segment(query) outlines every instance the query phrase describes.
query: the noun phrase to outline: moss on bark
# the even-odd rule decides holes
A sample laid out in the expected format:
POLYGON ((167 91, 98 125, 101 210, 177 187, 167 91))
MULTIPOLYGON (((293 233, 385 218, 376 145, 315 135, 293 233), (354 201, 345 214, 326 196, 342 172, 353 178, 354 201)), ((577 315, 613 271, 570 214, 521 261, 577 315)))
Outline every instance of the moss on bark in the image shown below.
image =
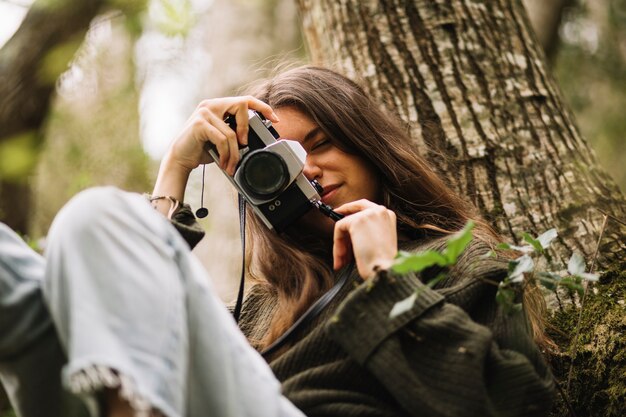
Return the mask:
MULTIPOLYGON (((550 334, 561 348, 561 352, 550 357, 555 376, 563 391, 567 393, 571 405, 577 416, 623 417, 626 413, 626 261, 621 260, 614 263, 601 277, 599 283, 589 288, 582 314, 577 344, 574 340, 579 319, 580 309, 574 306, 555 312, 551 318, 551 323, 554 327, 550 334), (571 381, 568 388, 568 377, 573 356, 574 357, 571 381)), ((551 416, 566 416, 570 415, 563 397, 559 395, 551 416)))

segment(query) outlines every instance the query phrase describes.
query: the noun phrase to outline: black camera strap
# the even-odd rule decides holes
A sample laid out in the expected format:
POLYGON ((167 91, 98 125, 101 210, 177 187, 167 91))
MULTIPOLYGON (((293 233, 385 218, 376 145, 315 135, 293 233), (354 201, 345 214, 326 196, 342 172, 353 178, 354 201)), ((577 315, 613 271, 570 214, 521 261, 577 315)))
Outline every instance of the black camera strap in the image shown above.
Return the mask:
MULTIPOLYGON (((271 354, 284 345, 295 332, 299 328, 309 323, 323 311, 326 306, 330 303, 343 287, 347 281, 353 267, 352 263, 343 268, 335 285, 318 299, 292 326, 260 354, 266 356, 271 354)), ((242 268, 239 289, 237 299, 233 313, 234 319, 238 323, 240 318, 243 302, 245 278, 245 238, 246 216, 246 200, 238 194, 240 229, 240 234, 242 249, 242 268)))
POLYGON ((239 322, 243 301, 245 280, 245 259, 246 255, 245 246, 246 211, 246 202, 244 198, 238 193, 238 199, 240 227, 240 235, 242 250, 242 265, 239 289, 237 299, 233 313, 234 318, 237 323, 239 322))
POLYGON ((273 353, 287 342, 292 335, 294 335, 297 329, 309 323, 323 311, 324 309, 334 298, 347 281, 353 266, 353 264, 349 264, 343 268, 337 281, 334 286, 320 297, 296 322, 275 341, 260 353, 264 357, 273 353))

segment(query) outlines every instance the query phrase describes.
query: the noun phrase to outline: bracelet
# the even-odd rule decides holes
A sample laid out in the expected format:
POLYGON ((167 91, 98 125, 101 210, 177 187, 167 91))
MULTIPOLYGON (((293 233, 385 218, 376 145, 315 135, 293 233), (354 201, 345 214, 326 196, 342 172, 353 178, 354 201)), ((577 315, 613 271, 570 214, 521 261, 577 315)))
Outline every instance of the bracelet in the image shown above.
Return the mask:
MULTIPOLYGON (((166 199, 170 201, 170 207, 167 216, 167 218, 171 220, 174 214, 181 205, 180 201, 179 201, 175 198, 171 196, 150 196, 149 199, 150 203, 153 203, 160 200, 166 199)), ((153 204, 153 206, 156 210, 156 205, 153 204)))

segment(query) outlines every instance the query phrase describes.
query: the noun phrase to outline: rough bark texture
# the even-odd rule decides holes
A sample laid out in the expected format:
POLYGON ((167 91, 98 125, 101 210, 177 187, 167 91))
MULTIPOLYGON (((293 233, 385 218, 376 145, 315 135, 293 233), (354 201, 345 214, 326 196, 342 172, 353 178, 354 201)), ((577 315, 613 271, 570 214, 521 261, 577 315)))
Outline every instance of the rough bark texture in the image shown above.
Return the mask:
MULTIPOLYGON (((626 218, 624 195, 597 163, 593 152, 579 133, 554 81, 548 72, 541 47, 535 37, 520 0, 398 0, 368 1, 346 0, 298 0, 305 33, 314 62, 333 66, 361 82, 372 95, 406 122, 418 148, 458 192, 472 200, 501 233, 517 244, 523 231, 536 235, 553 227, 557 228, 560 236, 554 250, 555 259, 566 264, 572 252, 578 251, 589 261, 594 258, 605 214, 611 214, 600 242, 596 269, 606 269, 626 253, 623 223, 613 220, 626 218)), ((625 358, 616 353, 625 348, 624 284, 617 272, 604 279, 588 298, 592 311, 582 329, 581 338, 586 343, 573 343, 571 338, 578 315, 577 305, 563 307, 554 321, 565 334, 559 341, 564 351, 576 344, 575 369, 582 370, 590 363, 596 363, 594 369, 576 374, 570 392, 581 415, 622 415, 626 403, 625 358), (613 298, 600 309, 592 303, 601 302, 607 291, 613 298), (609 312, 615 320, 603 324, 600 311, 609 312), (579 396, 585 389, 589 395, 579 396)), ((568 354, 554 356, 557 376, 565 386, 570 362, 568 354)))
MULTIPOLYGON (((86 0, 76 1, 66 0, 44 1, 40 0, 32 6, 24 21, 16 33, 0 51, 0 146, 18 137, 30 137, 35 145, 41 141, 40 129, 47 113, 57 78, 67 67, 89 24, 105 0, 86 0)), ((0 178, 0 211, 2 220, 18 231, 26 232, 30 195, 29 186, 14 179, 0 178)))
MULTIPOLYGON (((538 234, 555 226, 561 234, 557 254, 565 262, 575 249, 589 259, 593 257, 604 211, 620 218, 625 217, 624 196, 597 164, 593 152, 581 137, 561 99, 559 90, 546 69, 541 51, 533 36, 522 5, 515 1, 355 1, 319 1, 299 0, 306 33, 314 62, 334 65, 350 76, 361 78, 370 93, 407 122, 419 149, 458 192, 470 198, 501 231, 517 243, 522 230, 538 234)), ((625 254, 626 246, 618 222, 609 222, 599 250, 604 261, 625 254)))

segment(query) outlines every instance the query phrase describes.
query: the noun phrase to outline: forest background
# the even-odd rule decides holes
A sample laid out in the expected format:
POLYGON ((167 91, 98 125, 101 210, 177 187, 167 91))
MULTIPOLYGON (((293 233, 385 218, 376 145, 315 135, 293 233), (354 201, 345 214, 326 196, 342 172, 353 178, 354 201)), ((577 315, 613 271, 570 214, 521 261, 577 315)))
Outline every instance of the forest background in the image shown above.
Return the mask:
MULTIPOLYGON (((56 92, 42 132, 41 142, 25 138, 0 152, 0 179, 16 180, 33 193, 25 210, 27 225, 21 230, 35 247, 45 245, 45 234, 54 215, 71 196, 90 186, 110 184, 132 191, 149 192, 163 151, 197 103, 204 98, 234 94, 239 87, 266 74, 276 63, 286 58, 306 62, 309 58, 302 36, 295 2, 291 0, 212 0, 153 0, 146 5, 142 2, 112 2, 108 11, 93 20, 84 41, 68 67, 68 48, 59 47, 48 55, 46 62, 51 74, 64 70, 56 83, 56 92)), ((626 187, 623 133, 626 129, 626 2, 618 0, 556 0, 549 2, 526 0, 528 10, 565 99, 575 115, 582 134, 594 149, 600 163, 624 191, 626 187), (541 3, 551 3, 553 18, 546 19, 541 3)), ((208 167, 205 203, 211 214, 202 223, 211 236, 219 235, 220 239, 205 239, 197 250, 203 259, 232 259, 228 262, 205 264, 212 275, 237 276, 239 246, 234 193, 215 167, 208 167)), ((0 0, 0 43, 5 42, 17 28, 31 4, 29 0, 0 0)), ((201 169, 192 175, 187 201, 199 208, 201 169)), ((219 289, 224 299, 232 298, 234 284, 219 289)))

